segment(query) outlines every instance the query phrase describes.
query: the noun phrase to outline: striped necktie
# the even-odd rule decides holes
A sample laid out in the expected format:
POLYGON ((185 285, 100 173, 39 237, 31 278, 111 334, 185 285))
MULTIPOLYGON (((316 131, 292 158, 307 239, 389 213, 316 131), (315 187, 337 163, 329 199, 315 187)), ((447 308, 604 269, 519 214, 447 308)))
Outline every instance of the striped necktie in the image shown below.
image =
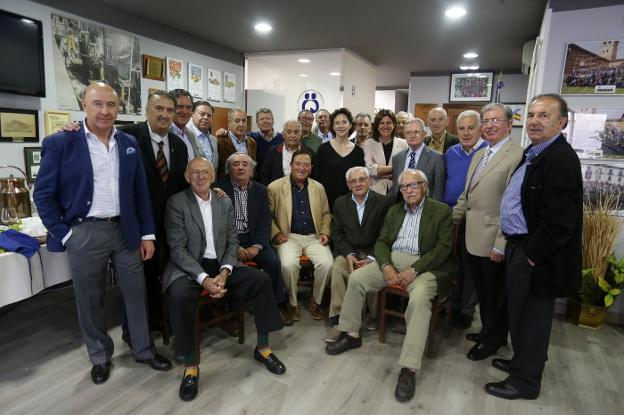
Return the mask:
POLYGON ((410 157, 408 167, 410 169, 416 169, 415 161, 415 157, 416 153, 413 151, 411 152, 410 153, 410 157))
POLYGON ((479 176, 483 169, 486 165, 489 160, 490 156, 491 158, 492 151, 490 147, 488 147, 483 157, 480 161, 473 174, 471 181, 471 189, 474 185, 476 180, 479 176))
POLYGON ((156 168, 160 176, 162 183, 166 184, 169 175, 167 163, 163 148, 164 146, 164 140, 157 143, 159 147, 157 154, 156 161, 156 168))

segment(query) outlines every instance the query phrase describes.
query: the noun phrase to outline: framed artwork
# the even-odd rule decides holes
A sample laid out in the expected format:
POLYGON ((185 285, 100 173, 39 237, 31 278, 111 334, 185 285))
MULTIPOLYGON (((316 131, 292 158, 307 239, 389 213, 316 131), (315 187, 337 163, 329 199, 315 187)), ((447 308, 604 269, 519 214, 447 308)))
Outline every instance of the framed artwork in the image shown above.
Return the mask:
MULTIPOLYGON (((624 195, 624 160, 601 160, 581 159, 581 169, 583 184, 584 197, 592 201, 596 200, 600 194, 612 194, 618 196, 624 195)), ((624 197, 619 197, 617 205, 617 214, 624 217, 624 197)))
POLYGON ((65 125, 71 122, 70 113, 62 111, 45 111, 45 137, 53 134, 60 130, 65 125))
POLYGON ((221 101, 222 97, 222 72, 214 69, 208 68, 208 99, 214 101, 221 101))
POLYGON ((236 90, 237 86, 236 75, 233 73, 228 72, 224 72, 224 93, 223 102, 236 102, 236 90))
POLYGON ((508 105, 512 110, 512 122, 513 120, 512 126, 521 128, 524 124, 525 120, 525 103, 509 103, 505 105, 508 105))
POLYGON ((493 72, 483 72, 481 73, 467 73, 451 74, 451 80, 450 93, 449 102, 487 102, 491 101, 492 93, 493 72))
POLYGON ((159 58, 154 56, 143 54, 143 70, 142 74, 143 78, 161 81, 165 80, 166 67, 166 63, 165 59, 159 58))
POLYGON ((584 42, 568 43, 562 77, 561 94, 574 95, 613 95, 624 94, 624 48, 624 39, 608 40, 584 42))
POLYGON ((204 98, 204 67, 202 66, 191 63, 189 63, 188 90, 191 95, 196 98, 204 98))
POLYGON ((167 90, 170 91, 176 89, 184 89, 184 68, 183 61, 175 58, 168 57, 166 58, 167 64, 167 90))
POLYGON ((607 159, 624 161, 624 106, 615 108, 570 108, 568 115, 568 124, 563 132, 571 145, 581 159, 607 159))
POLYGON ((26 170, 27 179, 28 183, 33 183, 37 176, 41 161, 41 147, 23 147, 24 155, 24 163, 26 170))
POLYGON ((0 108, 0 142, 11 142, 15 143, 24 142, 39 142, 38 121, 38 112, 31 110, 12 109, 0 108))

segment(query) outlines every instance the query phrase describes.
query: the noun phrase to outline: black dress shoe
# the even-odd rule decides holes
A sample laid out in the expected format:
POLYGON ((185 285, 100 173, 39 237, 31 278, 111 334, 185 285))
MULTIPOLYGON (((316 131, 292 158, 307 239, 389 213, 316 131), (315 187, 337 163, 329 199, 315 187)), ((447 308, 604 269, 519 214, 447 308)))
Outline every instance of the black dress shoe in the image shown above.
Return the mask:
POLYGON ((492 366, 502 371, 509 373, 509 367, 511 363, 511 360, 499 358, 496 358, 492 360, 492 366))
POLYGON ((486 393, 504 399, 513 400, 523 398, 529 400, 536 399, 539 395, 539 393, 531 394, 523 392, 514 386, 506 380, 501 382, 491 383, 487 383, 485 386, 486 393))
POLYGON ((265 365, 266 369, 273 373, 277 375, 281 375, 285 373, 286 369, 285 365, 279 360, 275 354, 271 353, 266 358, 259 352, 257 348, 255 348, 254 353, 254 359, 259 362, 265 365))
POLYGON ((156 353, 154 356, 148 359, 138 360, 140 359, 135 359, 136 363, 147 364, 153 369, 160 371, 166 371, 170 370, 172 366, 169 360, 163 356, 156 353))
POLYGON ((479 361, 485 359, 490 356, 496 353, 498 347, 493 346, 483 343, 478 343, 470 349, 467 354, 467 358, 474 361, 479 361))
POLYGON ((479 333, 467 333, 465 337, 468 340, 472 342, 478 343, 479 341, 479 333))
POLYGON ((406 402, 412 399, 414 395, 415 391, 415 372, 407 368, 402 368, 400 372, 397 384, 395 390, 395 398, 400 402, 406 402))
POLYGON ((179 390, 179 397, 184 401, 189 401, 193 400, 196 396, 198 392, 198 385, 199 367, 197 376, 188 375, 184 376, 179 390))
POLYGON ((103 364, 93 365, 91 372, 91 377, 94 384, 102 384, 108 380, 110 373, 111 362, 107 362, 103 364))
POLYGON ((335 342, 331 343, 327 343, 325 349, 327 354, 334 355, 340 354, 348 350, 361 347, 362 343, 361 337, 356 338, 349 335, 345 332, 342 332, 339 337, 335 342))

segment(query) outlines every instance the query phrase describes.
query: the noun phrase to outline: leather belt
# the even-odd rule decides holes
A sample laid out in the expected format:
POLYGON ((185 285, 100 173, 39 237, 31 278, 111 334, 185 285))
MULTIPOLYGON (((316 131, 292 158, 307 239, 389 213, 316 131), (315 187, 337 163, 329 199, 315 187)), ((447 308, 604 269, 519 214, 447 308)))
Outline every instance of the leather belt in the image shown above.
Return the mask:
POLYGON ((115 216, 111 217, 88 217, 75 219, 72 223, 72 224, 76 224, 88 222, 97 222, 114 223, 118 223, 120 220, 120 216, 115 216))

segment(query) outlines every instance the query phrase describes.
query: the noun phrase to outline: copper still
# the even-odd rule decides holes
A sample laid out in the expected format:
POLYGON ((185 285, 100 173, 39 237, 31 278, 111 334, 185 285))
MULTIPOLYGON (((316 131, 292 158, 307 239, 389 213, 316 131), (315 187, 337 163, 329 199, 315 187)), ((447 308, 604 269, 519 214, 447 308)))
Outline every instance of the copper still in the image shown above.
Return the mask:
POLYGON ((18 170, 25 178, 15 178, 12 173, 9 177, 4 177, 0 178, 0 210, 5 207, 9 208, 13 208, 16 210, 18 218, 31 217, 31 202, 29 189, 26 183, 27 179, 26 173, 18 167, 10 165, 0 165, 0 169, 11 168, 18 170))

